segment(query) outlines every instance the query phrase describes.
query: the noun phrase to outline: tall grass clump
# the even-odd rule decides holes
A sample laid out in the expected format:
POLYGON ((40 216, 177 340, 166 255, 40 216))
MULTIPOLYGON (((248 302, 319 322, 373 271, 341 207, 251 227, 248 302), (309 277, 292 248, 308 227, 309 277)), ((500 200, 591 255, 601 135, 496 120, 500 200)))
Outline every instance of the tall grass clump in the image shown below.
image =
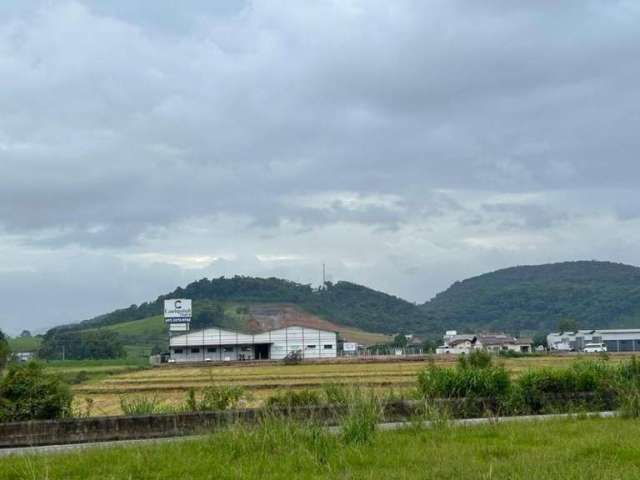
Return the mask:
POLYGON ((459 356, 457 360, 457 364, 460 369, 474 369, 479 368, 479 369, 491 367, 493 364, 493 359, 490 353, 483 350, 474 350, 468 354, 464 354, 459 356))
POLYGON ((489 412, 493 413, 501 409, 510 393, 511 383, 508 373, 502 365, 494 365, 491 357, 487 352, 475 351, 469 355, 460 357, 455 369, 431 365, 421 372, 418 376, 418 390, 422 397, 429 401, 436 402, 441 399, 456 400, 448 402, 456 415, 463 416, 483 415, 489 412))
POLYGON ((324 467, 331 457, 335 457, 340 448, 340 439, 319 423, 315 422, 311 419, 304 421, 297 420, 272 412, 260 416, 258 425, 234 424, 225 435, 228 439, 224 444, 233 450, 232 458, 252 457, 258 463, 272 464, 274 458, 290 457, 301 466, 306 465, 313 465, 320 468, 324 467))
POLYGON ((350 394, 349 389, 345 388, 344 386, 333 383, 329 383, 324 385, 323 386, 323 392, 325 400, 328 405, 343 406, 348 404, 350 400, 350 394))
POLYGON ((214 385, 204 387, 199 400, 198 398, 195 389, 191 388, 187 393, 187 397, 185 401, 185 410, 190 411, 209 411, 224 410, 237 407, 241 401, 245 398, 246 392, 244 388, 238 386, 224 385, 220 386, 214 385))
POLYGON ((616 392, 615 371, 609 366, 603 362, 595 361, 580 361, 566 368, 547 368, 532 370, 524 373, 517 381, 512 396, 513 408, 516 413, 549 413, 585 409, 598 409, 611 408, 615 403, 616 392))
POLYGON ((373 391, 365 392, 355 388, 351 393, 346 414, 342 421, 341 438, 345 444, 367 444, 372 442, 376 432, 377 425, 383 417, 383 403, 373 391))
POLYGON ((166 412, 166 407, 164 407, 156 396, 149 397, 144 395, 140 396, 120 396, 120 406, 123 413, 128 416, 157 414, 166 412))
POLYGON ((421 372, 418 377, 418 387, 421 394, 426 398, 501 398, 508 394, 511 382, 507 371, 501 366, 488 365, 483 367, 474 367, 459 364, 455 369, 431 365, 421 372))
POLYGON ((624 362, 620 364, 617 371, 617 375, 618 381, 622 384, 628 385, 632 384, 640 386, 640 363, 634 354, 628 362, 624 362))
POLYGON ((618 408, 622 417, 627 418, 640 418, 640 389, 636 386, 631 386, 623 389, 620 393, 618 401, 618 408))
POLYGON ((640 417, 640 363, 634 355, 630 360, 619 365, 617 372, 618 396, 618 407, 622 416, 626 418, 636 418, 640 417))
POLYGON ((273 395, 266 400, 265 405, 269 408, 282 408, 289 409, 299 407, 305 407, 321 405, 323 403, 320 393, 314 390, 306 389, 300 390, 286 390, 273 395))

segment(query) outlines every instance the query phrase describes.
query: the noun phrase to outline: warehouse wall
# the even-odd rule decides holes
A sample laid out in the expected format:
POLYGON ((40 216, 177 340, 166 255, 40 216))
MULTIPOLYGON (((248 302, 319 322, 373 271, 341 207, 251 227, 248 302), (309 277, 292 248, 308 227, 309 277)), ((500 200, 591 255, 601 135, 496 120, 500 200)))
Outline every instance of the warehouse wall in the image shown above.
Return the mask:
POLYGON ((283 359, 291 352, 299 351, 304 359, 336 358, 337 354, 337 333, 311 328, 296 326, 291 326, 255 335, 250 335, 214 328, 196 331, 174 337, 170 339, 171 351, 171 358, 177 362, 218 361, 250 360, 254 358, 254 345, 261 344, 270 344, 270 359, 279 360, 283 359))

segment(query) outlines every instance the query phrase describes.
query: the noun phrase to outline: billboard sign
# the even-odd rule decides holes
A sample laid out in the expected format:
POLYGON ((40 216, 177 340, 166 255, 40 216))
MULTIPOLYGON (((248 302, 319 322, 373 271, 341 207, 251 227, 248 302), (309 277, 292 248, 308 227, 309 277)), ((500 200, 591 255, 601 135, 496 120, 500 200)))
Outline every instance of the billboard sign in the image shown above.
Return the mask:
POLYGON ((164 301, 164 318, 167 323, 188 323, 191 321, 192 313, 192 303, 190 299, 169 299, 164 301))
POLYGON ((174 332, 184 332, 189 331, 189 323, 169 323, 169 331, 174 332))
POLYGON ((349 342, 345 342, 343 345, 343 351, 348 352, 356 352, 358 347, 357 343, 349 342))

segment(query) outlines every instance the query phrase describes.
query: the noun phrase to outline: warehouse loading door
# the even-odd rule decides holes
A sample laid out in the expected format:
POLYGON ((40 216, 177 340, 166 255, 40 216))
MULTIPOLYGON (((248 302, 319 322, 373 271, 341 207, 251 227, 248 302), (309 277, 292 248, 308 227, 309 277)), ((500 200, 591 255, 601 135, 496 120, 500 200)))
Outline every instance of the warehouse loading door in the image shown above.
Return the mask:
POLYGON ((254 347, 254 359, 269 359, 270 357, 270 344, 255 344, 254 347))

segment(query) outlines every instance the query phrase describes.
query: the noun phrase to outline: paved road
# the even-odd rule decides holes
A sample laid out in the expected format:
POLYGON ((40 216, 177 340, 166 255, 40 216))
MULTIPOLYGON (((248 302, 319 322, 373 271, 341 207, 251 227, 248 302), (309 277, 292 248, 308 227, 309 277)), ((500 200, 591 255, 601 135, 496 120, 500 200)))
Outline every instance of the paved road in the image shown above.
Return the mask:
MULTIPOLYGON (((198 436, 189 436, 131 440, 90 443, 12 448, 0 449, 0 458, 12 455, 29 455, 62 453, 94 448, 107 448, 131 445, 145 445, 170 442, 192 440, 206 437, 198 434, 198 436)), ((500 423, 546 421, 579 416, 575 414, 555 414, 551 415, 540 415, 509 417, 481 418, 452 420, 448 423, 455 426, 462 426, 500 423)), ((379 429, 385 431, 399 429, 412 424, 409 422, 394 422, 378 424, 379 429)), ((617 412, 605 411, 585 414, 589 416, 607 418, 615 416, 617 412)), ((331 432, 336 433, 340 432, 340 427, 328 427, 331 432)), ((427 428, 432 427, 432 421, 421 422, 427 428)))

